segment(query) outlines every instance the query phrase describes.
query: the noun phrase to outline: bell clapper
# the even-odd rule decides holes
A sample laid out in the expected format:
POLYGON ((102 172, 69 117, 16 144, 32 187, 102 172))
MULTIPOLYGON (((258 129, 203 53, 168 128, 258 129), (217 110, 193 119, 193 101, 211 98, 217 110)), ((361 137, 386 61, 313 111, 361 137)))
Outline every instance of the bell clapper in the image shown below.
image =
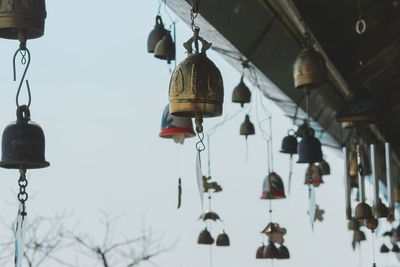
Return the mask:
POLYGON ((19 177, 18 184, 20 189, 18 195, 18 199, 21 204, 22 208, 20 215, 21 215, 23 220, 26 215, 27 215, 25 202, 27 201, 28 197, 28 195, 26 191, 26 188, 28 184, 28 182, 26 178, 26 170, 25 168, 21 168, 20 170, 19 168, 20 175, 20 179, 19 177))
POLYGON ((179 178, 178 181, 178 204, 177 209, 180 209, 181 205, 182 189, 182 185, 181 178, 179 178))

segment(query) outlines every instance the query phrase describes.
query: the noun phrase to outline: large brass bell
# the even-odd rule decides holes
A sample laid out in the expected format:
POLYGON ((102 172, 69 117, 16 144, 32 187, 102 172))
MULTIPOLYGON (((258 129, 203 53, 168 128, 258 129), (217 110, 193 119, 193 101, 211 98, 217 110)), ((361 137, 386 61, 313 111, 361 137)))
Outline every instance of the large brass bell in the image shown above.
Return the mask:
POLYGON ((45 0, 14 0, 10 1, 0 1, 0 37, 8 39, 19 39, 22 32, 24 39, 34 39, 43 36, 46 16, 45 0))
POLYGON ((358 220, 360 220, 372 218, 372 210, 370 206, 366 203, 364 202, 362 202, 358 204, 355 209, 355 218, 358 220))
POLYGON ((244 135, 246 138, 246 140, 249 135, 253 135, 255 134, 255 130, 254 126, 251 122, 249 118, 249 115, 246 115, 244 122, 241 124, 240 131, 240 135, 244 135))
POLYGON ((242 75, 240 82, 234 89, 232 96, 232 102, 236 103, 240 103, 241 107, 243 107, 245 103, 250 103, 251 99, 251 93, 249 89, 243 81, 243 77, 242 75))
POLYGON ((222 115, 224 90, 222 77, 220 71, 211 60, 207 57, 206 52, 212 45, 197 35, 200 31, 196 28, 194 36, 185 43, 184 46, 189 54, 187 58, 177 66, 172 75, 169 88, 170 112, 175 115, 179 116, 200 118, 205 117, 214 117, 222 115), (199 52, 198 44, 199 40, 202 44, 202 48, 199 52), (192 45, 195 41, 195 52, 193 54, 192 45))
POLYGON ((297 154, 297 149, 298 143, 297 139, 293 130, 289 130, 288 133, 288 135, 283 139, 281 148, 280 152, 282 153, 291 154, 289 155, 297 154))
POLYGON ((27 105, 18 106, 17 113, 17 120, 7 125, 3 133, 2 140, 2 158, 0 163, 0 167, 15 169, 33 169, 49 167, 50 163, 45 160, 45 139, 43 130, 38 124, 30 120, 30 111, 27 105))
POLYGON ((289 251, 286 246, 282 245, 278 248, 278 254, 277 258, 280 259, 289 259, 290 257, 289 251))
POLYGON ((277 258, 279 254, 278 250, 274 244, 275 243, 270 242, 264 249, 264 258, 267 258, 272 259, 277 258))
POLYGON ((154 53, 156 46, 158 43, 168 32, 164 27, 164 25, 161 16, 157 15, 156 18, 156 23, 153 30, 150 33, 148 37, 147 44, 147 49, 149 53, 154 53))
POLYGON ((214 240, 211 235, 209 231, 208 231, 206 227, 199 235, 198 240, 198 244, 201 244, 210 245, 214 243, 214 240))
POLYGON ((298 159, 297 163, 313 163, 322 161, 322 155, 321 144, 319 140, 315 137, 314 136, 314 131, 311 127, 304 132, 304 135, 298 146, 299 159, 298 159))
POLYGON ((175 44, 172 38, 170 31, 166 31, 165 35, 164 36, 157 44, 154 51, 154 56, 162 60, 166 60, 169 65, 171 61, 175 60, 175 44))
POLYGON ((218 235, 216 242, 216 245, 219 246, 230 246, 230 240, 228 235, 223 231, 218 235))
POLYGON ((300 54, 298 55, 294 64, 293 71, 294 81, 296 89, 311 89, 318 88, 326 82, 327 78, 327 70, 326 66, 325 61, 321 54, 312 47, 308 46, 302 50, 300 54))

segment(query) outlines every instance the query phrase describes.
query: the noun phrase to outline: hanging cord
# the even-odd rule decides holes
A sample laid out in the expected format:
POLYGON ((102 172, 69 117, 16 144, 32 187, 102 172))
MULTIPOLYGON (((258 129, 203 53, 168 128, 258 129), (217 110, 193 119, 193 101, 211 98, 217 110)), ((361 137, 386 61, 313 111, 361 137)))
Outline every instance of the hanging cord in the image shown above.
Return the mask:
POLYGON ((20 174, 20 177, 18 181, 18 183, 20 190, 17 197, 18 197, 19 202, 21 203, 22 208, 21 215, 23 219, 27 214, 26 209, 26 205, 25 203, 28 199, 28 195, 26 191, 26 188, 28 184, 28 182, 26 178, 26 169, 21 169, 19 170, 20 174))
POLYGON ((375 252, 375 239, 374 230, 371 231, 372 239, 372 248, 373 252, 372 250, 373 258, 373 267, 376 267, 376 263, 375 252))
MULTIPOLYGON (((16 58, 19 53, 22 57, 21 60, 21 64, 25 66, 25 69, 21 78, 18 88, 16 96, 16 104, 18 108, 20 106, 19 101, 19 97, 21 89, 31 62, 31 55, 29 50, 25 47, 21 46, 15 53, 13 59, 13 77, 15 82, 16 80, 16 58)), ((28 80, 26 80, 27 91, 28 95, 28 102, 27 106, 30 107, 31 101, 31 92, 28 80)))
MULTIPOLYGON (((211 135, 207 134, 207 144, 208 150, 207 148, 208 156, 208 176, 211 177, 211 164, 210 153, 211 155, 210 148, 210 136, 211 135)), ((211 200, 211 195, 210 198, 211 200)))

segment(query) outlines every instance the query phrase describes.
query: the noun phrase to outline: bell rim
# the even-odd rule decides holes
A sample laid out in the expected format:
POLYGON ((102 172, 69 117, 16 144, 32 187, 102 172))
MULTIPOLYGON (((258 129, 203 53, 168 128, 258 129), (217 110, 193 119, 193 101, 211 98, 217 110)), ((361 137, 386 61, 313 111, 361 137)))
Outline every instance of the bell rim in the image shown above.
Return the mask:
POLYGON ((287 152, 286 150, 282 149, 279 151, 281 153, 293 155, 298 154, 297 150, 295 153, 287 152))
POLYGON ((215 103, 215 100, 213 103, 205 102, 208 100, 201 100, 204 102, 199 103, 195 103, 187 101, 186 103, 182 101, 176 102, 170 101, 170 114, 180 117, 186 117, 193 118, 200 115, 204 118, 218 117, 222 115, 223 111, 223 100, 219 103, 215 103))
POLYGON ((285 199, 286 197, 285 193, 283 192, 285 191, 281 191, 274 190, 267 192, 268 191, 264 191, 261 196, 260 199, 268 200, 277 199, 285 199), (272 193, 272 196, 270 197, 268 197, 268 193, 272 193))
POLYGON ((4 161, 0 162, 0 166, 1 168, 10 169, 37 169, 46 168, 50 166, 50 163, 47 161, 42 161, 38 162, 30 163, 28 161, 24 161, 6 162, 2 162, 4 161))
POLYGON ((6 26, 0 26, 0 36, 1 38, 14 40, 18 39, 18 35, 19 29, 26 29, 26 39, 36 39, 41 37, 44 35, 45 21, 47 12, 45 11, 40 17, 15 16, 0 16, 0 25, 8 25, 6 26), (23 23, 20 22, 21 19, 23 19, 23 23))
POLYGON ((190 138, 196 136, 196 134, 193 129, 185 128, 187 127, 178 127, 174 128, 165 128, 161 129, 160 134, 159 132, 159 137, 163 138, 172 139, 174 136, 174 134, 184 134, 184 138, 190 138))

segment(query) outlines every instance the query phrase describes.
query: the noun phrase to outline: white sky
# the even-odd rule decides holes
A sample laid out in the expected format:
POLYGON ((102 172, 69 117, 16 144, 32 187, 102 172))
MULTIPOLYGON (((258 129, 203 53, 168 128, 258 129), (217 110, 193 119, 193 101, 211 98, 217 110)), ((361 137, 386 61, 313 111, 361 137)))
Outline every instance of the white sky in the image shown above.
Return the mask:
MULTIPOLYGON (((153 27, 158 4, 156 0, 138 1, 117 0, 111 1, 70 1, 47 1, 48 18, 44 38, 27 42, 32 54, 32 63, 28 74, 33 96, 31 111, 32 119, 42 126, 46 135, 46 156, 51 168, 27 172, 30 179, 28 190, 34 197, 28 201, 28 212, 32 219, 37 215, 51 216, 61 210, 74 211, 74 219, 80 220, 79 230, 101 238, 100 210, 125 215, 120 222, 118 231, 127 235, 138 235, 144 216, 148 225, 152 226, 155 234, 164 235, 166 245, 179 237, 179 242, 175 250, 157 257, 154 261, 159 267, 203 267, 209 265, 209 248, 195 244, 204 224, 196 220, 201 212, 195 176, 195 138, 186 141, 180 149, 183 186, 183 204, 181 210, 176 210, 178 169, 177 158, 179 146, 170 141, 158 137, 162 112, 168 100, 169 68, 167 64, 154 58, 146 50, 147 35, 153 27)), ((249 137, 249 161, 245 163, 246 149, 244 138, 237 133, 245 115, 241 114, 218 130, 211 138, 212 175, 223 187, 223 192, 214 197, 213 208, 224 219, 231 242, 230 248, 213 248, 214 266, 268 266, 272 261, 255 259, 255 252, 263 237, 258 233, 269 223, 268 202, 259 199, 262 183, 267 171, 266 146, 257 127, 257 135, 249 137)), ((317 190, 317 202, 326 212, 324 221, 317 223, 313 234, 307 216, 307 187, 303 185, 306 165, 295 165, 290 198, 273 202, 273 219, 288 230, 285 243, 291 254, 291 260, 273 262, 277 267, 300 266, 317 267, 359 266, 359 255, 351 250, 352 233, 347 231, 344 208, 343 163, 334 151, 324 150, 333 172, 317 190)), ((16 41, 1 40, 0 63, 0 125, 5 126, 15 119, 15 95, 17 84, 12 82, 12 56, 18 45, 16 41)), ((273 115, 273 125, 275 170, 287 182, 289 160, 287 156, 278 153, 281 140, 292 124, 274 103, 265 101, 273 115)), ((0 175, 1 217, 11 223, 15 217, 17 207, 6 203, 14 197, 11 193, 17 191, 18 170, 1 170, 0 175)), ((233 114, 241 107, 230 102, 233 89, 241 76, 213 51, 209 55, 222 72, 225 89, 224 114, 233 114)), ((179 62, 184 56, 182 44, 192 35, 188 26, 180 21, 177 26, 179 62)), ((367 233, 368 242, 362 244, 363 266, 372 266, 372 251, 371 234, 367 233)), ((393 255, 382 256, 377 252, 377 266, 386 266, 397 263, 393 255)), ((205 131, 223 119, 218 118, 205 120, 205 131)), ((222 225, 216 225, 212 233, 215 238, 222 225)), ((376 244, 377 251, 382 243, 381 239, 376 244)), ((208 154, 203 153, 204 164, 208 154)), ((206 163, 202 167, 206 175, 206 163)), ((169 20, 163 12, 165 22, 169 20)))

